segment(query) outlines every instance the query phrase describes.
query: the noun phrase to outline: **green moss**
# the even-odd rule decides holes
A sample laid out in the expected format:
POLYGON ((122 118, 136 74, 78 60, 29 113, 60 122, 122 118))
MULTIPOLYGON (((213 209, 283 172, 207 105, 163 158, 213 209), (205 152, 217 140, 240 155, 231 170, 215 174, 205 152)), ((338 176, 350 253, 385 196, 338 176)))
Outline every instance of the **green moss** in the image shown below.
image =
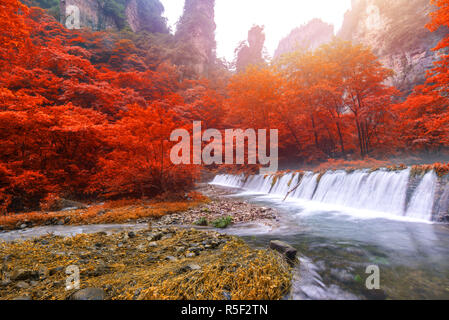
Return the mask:
POLYGON ((202 217, 198 219, 194 224, 200 226, 207 226, 208 224, 208 220, 204 217, 202 217))
MULTIPOLYGON (((99 5, 103 12, 105 16, 111 17, 114 21, 119 29, 123 29, 126 25, 126 16, 125 12, 127 0, 97 0, 99 5)), ((103 21, 99 21, 99 28, 102 29, 103 21)))
POLYGON ((55 19, 59 21, 60 19, 60 7, 59 9, 60 4, 60 0, 33 0, 29 1, 24 1, 25 4, 31 6, 39 7, 43 9, 46 9, 50 15, 51 15, 56 18, 55 19))
POLYGON ((232 217, 228 216, 214 220, 211 224, 216 228, 220 228, 223 229, 228 227, 232 222, 232 217))

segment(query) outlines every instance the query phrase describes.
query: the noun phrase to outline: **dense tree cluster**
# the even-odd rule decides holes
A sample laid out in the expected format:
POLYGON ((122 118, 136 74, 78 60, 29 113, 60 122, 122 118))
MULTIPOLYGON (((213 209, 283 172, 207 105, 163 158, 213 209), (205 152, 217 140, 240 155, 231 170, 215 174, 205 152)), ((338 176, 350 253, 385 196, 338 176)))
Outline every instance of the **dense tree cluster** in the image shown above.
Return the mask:
MULTIPOLYGON (((255 27, 250 34, 255 59, 246 61, 230 79, 229 72, 218 68, 205 79, 194 79, 181 66, 196 53, 187 49, 170 34, 115 32, 94 32, 87 30, 67 30, 42 9, 26 6, 17 0, 1 0, 0 11, 0 212, 37 209, 42 201, 55 195, 79 199, 90 198, 150 197, 168 192, 182 194, 193 186, 199 167, 173 164, 169 158, 171 146, 170 134, 174 129, 183 128, 191 130, 192 121, 202 121, 202 128, 279 129, 279 152, 282 160, 301 165, 338 159, 350 161, 386 157, 399 154, 448 152, 449 143, 448 77, 449 73, 448 39, 444 39, 435 49, 441 51, 441 59, 430 72, 425 85, 417 87, 405 102, 397 101, 398 91, 384 83, 391 74, 368 48, 338 39, 313 51, 299 51, 285 56, 271 65, 262 62, 263 28, 255 27)), ((449 24, 449 0, 432 0, 439 7, 429 27, 432 31, 449 24)), ((193 28, 193 16, 182 22, 178 37, 193 28)))
MULTIPOLYGON (((28 8, 16 0, 4 0, 0 5, 0 148, 0 204, 2 211, 16 211, 37 208, 41 200, 53 194, 75 198, 94 197, 151 196, 166 192, 177 192, 189 189, 196 174, 196 167, 173 166, 169 160, 170 133, 173 129, 185 126, 189 118, 178 116, 192 108, 201 108, 204 94, 198 94, 186 102, 180 94, 186 90, 210 90, 205 82, 192 81, 180 83, 175 65, 150 60, 138 44, 139 39, 124 38, 115 33, 67 30, 40 8, 28 8)), ((211 104, 209 98, 204 102, 211 104)))
MULTIPOLYGON (((447 53, 449 41, 446 37, 434 50, 441 52, 441 59, 429 73, 426 84, 416 88, 406 101, 400 102, 401 94, 396 88, 385 86, 386 80, 394 73, 384 67, 370 49, 337 39, 312 51, 298 50, 275 61, 273 65, 254 64, 248 67, 242 63, 238 74, 231 78, 228 88, 229 99, 227 105, 228 125, 246 128, 278 128, 280 133, 280 154, 285 162, 299 164, 317 163, 334 159, 345 159, 349 161, 368 157, 384 159, 394 156, 447 154, 449 145, 449 111, 448 107, 449 57, 447 53)), ((439 9, 432 15, 433 21, 427 26, 432 32, 449 25, 449 0, 432 0, 439 9)))

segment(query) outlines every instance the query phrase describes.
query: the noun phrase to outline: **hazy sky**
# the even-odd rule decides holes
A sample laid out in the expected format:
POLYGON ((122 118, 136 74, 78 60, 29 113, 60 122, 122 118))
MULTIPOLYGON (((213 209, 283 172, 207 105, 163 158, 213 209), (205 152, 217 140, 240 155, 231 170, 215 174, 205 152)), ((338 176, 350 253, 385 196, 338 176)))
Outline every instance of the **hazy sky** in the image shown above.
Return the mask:
MULTIPOLYGON (((325 22, 333 24, 336 32, 340 28, 343 21, 344 13, 351 8, 351 0, 216 0, 215 13, 215 19, 217 26, 216 34, 217 46, 217 55, 225 58, 230 61, 234 58, 234 51, 240 41, 245 40, 249 29, 255 24, 265 25, 266 45, 269 54, 272 56, 280 40, 289 34, 291 30, 304 24, 314 18, 320 18, 325 22)), ((175 25, 183 11, 184 0, 161 0, 165 8, 165 16, 168 18, 170 26, 175 30, 175 25)))

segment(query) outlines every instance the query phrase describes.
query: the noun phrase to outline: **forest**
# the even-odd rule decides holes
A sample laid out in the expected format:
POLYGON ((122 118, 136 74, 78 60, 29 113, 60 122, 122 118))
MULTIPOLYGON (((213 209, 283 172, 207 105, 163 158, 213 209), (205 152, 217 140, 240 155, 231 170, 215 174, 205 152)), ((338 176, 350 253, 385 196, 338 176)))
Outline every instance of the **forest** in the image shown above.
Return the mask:
MULTIPOLYGON (((203 130, 232 128, 279 129, 279 160, 287 167, 293 164, 297 167, 336 162, 358 163, 410 156, 447 155, 449 144, 449 56, 447 52, 449 38, 443 39, 434 50, 440 52, 441 58, 428 73, 426 83, 416 87, 413 93, 405 99, 396 88, 385 85, 392 72, 383 66, 369 47, 337 39, 312 51, 301 50, 267 62, 262 51, 264 36, 262 27, 256 26, 249 32, 253 41, 238 48, 234 65, 230 67, 222 61, 210 61, 207 76, 198 77, 185 61, 196 57, 195 49, 184 45, 159 25, 155 30, 133 33, 126 29, 115 31, 67 30, 46 10, 14 0, 1 0, 0 9, 0 214, 37 210, 56 197, 81 200, 139 198, 178 194, 182 197, 192 189, 202 170, 199 165, 173 165, 170 160, 170 133, 177 128, 191 129, 192 121, 201 121, 203 130)), ((427 27, 432 31, 449 26, 449 0, 431 0, 438 8, 427 27)), ((186 29, 178 34, 178 38, 190 32, 186 29)), ((225 169, 212 165, 213 170, 225 169)))

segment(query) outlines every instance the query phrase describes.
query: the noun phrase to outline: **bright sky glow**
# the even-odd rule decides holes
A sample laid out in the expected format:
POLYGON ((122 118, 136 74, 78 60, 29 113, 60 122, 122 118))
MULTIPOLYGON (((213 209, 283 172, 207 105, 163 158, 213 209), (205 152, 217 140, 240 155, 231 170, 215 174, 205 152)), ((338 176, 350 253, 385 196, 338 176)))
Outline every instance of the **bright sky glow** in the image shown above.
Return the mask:
MULTIPOLYGON (((265 45, 270 56, 272 56, 280 40, 289 34, 291 30, 304 24, 315 18, 319 18, 326 22, 334 25, 336 33, 339 30, 342 24, 345 12, 351 8, 351 0, 216 0, 215 13, 215 19, 217 26, 216 34, 217 46, 217 53, 218 57, 224 57, 229 61, 233 60, 234 56, 234 51, 239 42, 246 39, 248 30, 255 24, 261 25, 265 26, 266 41, 265 45)), ((184 0, 161 0, 165 8, 165 15, 168 19, 170 27, 175 31, 175 25, 182 13, 184 4, 184 0)))

